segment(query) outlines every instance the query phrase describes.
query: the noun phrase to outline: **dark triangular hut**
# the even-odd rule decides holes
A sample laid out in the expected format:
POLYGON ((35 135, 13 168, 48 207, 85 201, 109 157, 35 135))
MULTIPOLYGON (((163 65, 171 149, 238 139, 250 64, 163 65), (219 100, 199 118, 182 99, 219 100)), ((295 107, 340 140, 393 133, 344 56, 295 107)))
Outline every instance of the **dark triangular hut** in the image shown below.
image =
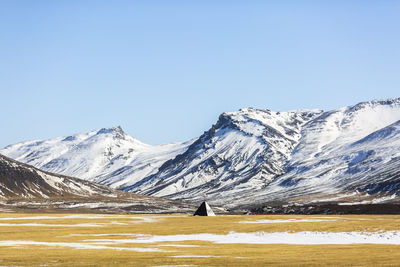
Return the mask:
POLYGON ((194 216, 215 216, 214 212, 213 211, 206 201, 205 201, 201 203, 201 204, 194 214, 194 216))

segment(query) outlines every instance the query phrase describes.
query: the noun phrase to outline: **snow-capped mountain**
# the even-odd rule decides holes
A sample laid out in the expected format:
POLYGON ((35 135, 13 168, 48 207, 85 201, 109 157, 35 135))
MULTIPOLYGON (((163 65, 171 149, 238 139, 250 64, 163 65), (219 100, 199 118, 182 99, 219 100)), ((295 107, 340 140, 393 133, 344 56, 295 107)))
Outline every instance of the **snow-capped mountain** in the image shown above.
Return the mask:
POLYGON ((196 140, 185 153, 179 155, 174 159, 164 163, 156 174, 152 175, 125 189, 146 194, 161 196, 184 197, 202 196, 203 191, 211 195, 216 192, 233 196, 241 191, 258 190, 264 188, 276 175, 284 173, 284 165, 290 158, 291 152, 299 141, 301 126, 322 112, 320 111, 309 111, 275 112, 267 110, 243 109, 237 112, 223 113, 216 124, 196 140))
POLYGON ((341 109, 324 113, 304 126, 302 132, 302 137, 299 143, 292 153, 292 158, 286 163, 285 174, 277 177, 264 192, 258 192, 259 198, 264 201, 279 198, 292 198, 306 195, 327 193, 332 194, 339 194, 350 191, 363 192, 370 194, 381 192, 391 194, 394 198, 396 194, 400 195, 400 98, 388 100, 367 102, 341 109))
POLYGON ((123 186, 128 186, 152 174, 166 161, 185 151, 192 141, 181 143, 176 143, 154 146, 145 144, 128 135, 119 127, 105 128, 87 133, 61 137, 47 140, 30 141, 8 146, 0 151, 0 153, 19 161, 32 165, 43 170, 88 180, 111 186, 115 188, 123 186))
POLYGON ((125 189, 146 194, 184 199, 200 198, 203 192, 207 192, 209 198, 220 203, 228 201, 233 204, 283 200, 306 195, 347 193, 359 191, 369 193, 386 192, 390 195, 400 191, 400 178, 398 169, 400 160, 400 135, 398 129, 400 117, 400 98, 385 100, 364 102, 357 105, 326 112, 316 110, 288 112, 274 112, 266 110, 246 109, 235 112, 222 114, 216 125, 194 142, 186 152, 163 164, 158 172, 125 189))
POLYGON ((399 168, 400 164, 400 98, 370 101, 331 111, 311 110, 280 112, 248 108, 222 114, 215 125, 198 138, 187 142, 155 146, 146 145, 129 136, 118 127, 99 130, 89 133, 41 141, 26 142, 8 146, 0 152, 15 159, 32 164, 42 169, 80 177, 129 191, 151 195, 182 199, 196 199, 207 193, 209 200, 222 202, 231 204, 293 199, 306 195, 351 194, 355 192, 364 192, 370 194, 382 192, 393 195, 400 190, 399 168))

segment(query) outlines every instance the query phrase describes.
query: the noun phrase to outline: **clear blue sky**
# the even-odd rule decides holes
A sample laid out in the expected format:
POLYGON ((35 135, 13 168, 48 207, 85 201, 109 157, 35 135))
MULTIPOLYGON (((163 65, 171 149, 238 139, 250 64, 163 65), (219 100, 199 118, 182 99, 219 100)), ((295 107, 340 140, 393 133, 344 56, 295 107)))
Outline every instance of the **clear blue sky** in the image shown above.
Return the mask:
POLYGON ((366 100, 400 96, 400 1, 195 1, 79 1, 1 0, 0 5, 0 68, 1 116, 0 147, 23 140, 40 139, 72 134, 120 124, 126 132, 147 143, 154 144, 186 140, 196 137, 215 123, 220 113, 246 107, 266 108, 279 111, 306 108, 333 109, 366 100))

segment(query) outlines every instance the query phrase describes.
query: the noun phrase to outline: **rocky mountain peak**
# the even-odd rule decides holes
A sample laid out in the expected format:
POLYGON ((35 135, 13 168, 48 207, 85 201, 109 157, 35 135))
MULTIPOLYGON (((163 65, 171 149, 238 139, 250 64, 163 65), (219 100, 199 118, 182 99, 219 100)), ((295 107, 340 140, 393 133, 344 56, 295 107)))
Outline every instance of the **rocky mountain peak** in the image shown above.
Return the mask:
POLYGON ((121 126, 114 126, 112 127, 107 128, 103 128, 99 130, 98 130, 96 134, 98 135, 109 134, 113 135, 116 138, 123 138, 127 135, 126 134, 123 130, 121 126))

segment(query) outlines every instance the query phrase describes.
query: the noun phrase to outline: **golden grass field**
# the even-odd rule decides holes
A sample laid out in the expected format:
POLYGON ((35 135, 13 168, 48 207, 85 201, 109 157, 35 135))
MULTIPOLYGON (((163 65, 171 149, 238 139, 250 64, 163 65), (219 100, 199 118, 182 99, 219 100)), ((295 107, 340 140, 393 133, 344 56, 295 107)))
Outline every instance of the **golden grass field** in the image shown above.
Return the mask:
POLYGON ((204 233, 226 235, 233 232, 244 233, 302 232, 306 231, 321 232, 378 232, 400 230, 400 215, 348 215, 342 216, 258 215, 231 215, 212 217, 196 217, 185 215, 110 215, 26 214, 0 213, 0 266, 177 266, 181 265, 200 266, 254 266, 277 265, 311 266, 315 265, 348 266, 400 266, 400 246, 380 244, 314 245, 226 243, 217 243, 204 240, 167 241, 157 240, 153 242, 147 241, 150 236, 196 235, 204 233), (239 223, 260 220, 282 220, 286 222, 250 223, 239 223), (145 235, 143 241, 137 240, 143 237, 137 235, 145 235))

